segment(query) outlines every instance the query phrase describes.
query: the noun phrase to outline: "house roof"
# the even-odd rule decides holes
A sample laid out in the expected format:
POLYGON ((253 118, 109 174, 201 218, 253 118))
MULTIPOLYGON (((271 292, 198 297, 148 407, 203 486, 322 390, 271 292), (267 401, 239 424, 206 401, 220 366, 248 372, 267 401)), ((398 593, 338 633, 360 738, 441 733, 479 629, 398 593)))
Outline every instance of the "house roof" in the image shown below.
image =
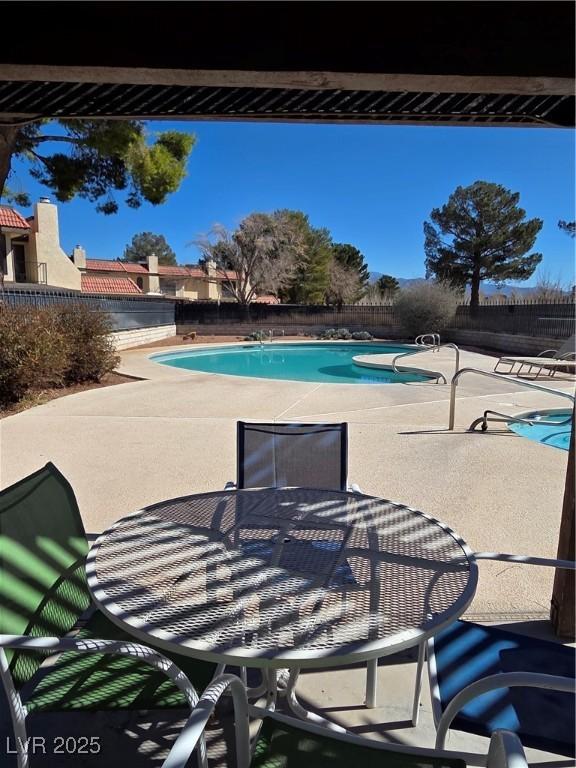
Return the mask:
MULTIPOLYGON (((112 272, 136 274, 149 274, 147 265, 136 263, 105 259, 86 259, 86 270, 98 272, 112 272)), ((197 265, 191 265, 187 266, 179 265, 159 265, 157 274, 161 277, 179 277, 186 278, 207 279, 207 274, 201 266, 197 265)), ((235 271, 228 270, 227 272, 219 271, 210 279, 215 280, 236 279, 237 276, 235 271)))
POLYGON ((185 266, 159 265, 158 270, 158 275, 172 276, 195 277, 205 277, 205 273, 199 268, 194 271, 190 268, 185 266))
POLYGON ((0 205, 0 227, 3 227, 11 229, 19 229, 30 230, 30 223, 15 209, 7 206, 0 205))
POLYGON ((280 300, 276 296, 272 295, 262 295, 253 299, 253 303, 272 304, 279 304, 280 300))
POLYGON ((131 278, 127 276, 110 277, 82 274, 81 277, 81 290, 84 292, 114 294, 142 294, 141 290, 131 278))
POLYGON ((134 273, 147 274, 147 268, 140 264, 134 263, 124 263, 116 260, 98 259, 86 259, 86 270, 103 271, 111 271, 125 273, 134 273))

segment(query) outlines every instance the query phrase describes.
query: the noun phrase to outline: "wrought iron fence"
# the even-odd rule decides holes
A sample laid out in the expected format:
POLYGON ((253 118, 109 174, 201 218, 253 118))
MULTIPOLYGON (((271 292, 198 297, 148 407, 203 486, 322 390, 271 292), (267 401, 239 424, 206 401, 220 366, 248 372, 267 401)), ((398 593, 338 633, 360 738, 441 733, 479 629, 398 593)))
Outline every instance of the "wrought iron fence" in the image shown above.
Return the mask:
POLYGON ((247 308, 231 302, 191 302, 176 304, 176 324, 218 325, 225 324, 248 323, 256 327, 273 325, 274 327, 291 326, 322 326, 340 328, 345 327, 351 330, 358 328, 375 328, 398 327, 393 306, 388 305, 382 306, 345 305, 341 307, 330 307, 319 305, 295 305, 281 304, 273 305, 254 303, 247 308))
MULTIPOLYGON (((198 301, 186 301, 146 296, 109 296, 98 294, 83 294, 58 290, 21 290, 0 288, 0 301, 11 306, 52 306, 68 302, 79 302, 110 314, 115 330, 123 330, 172 324, 205 326, 205 331, 209 333, 209 325, 223 325, 248 324, 256 328, 311 327, 344 328, 382 333, 401 330, 393 305, 344 305, 340 307, 329 307, 321 305, 273 305, 253 303, 248 309, 234 302, 198 301)), ((473 311, 469 305, 460 305, 450 327, 459 330, 475 330, 558 338, 570 336, 575 330, 575 305, 573 297, 568 297, 546 303, 526 300, 508 304, 496 303, 483 303, 473 311)))
POLYGON ((575 330, 575 305, 573 300, 568 301, 563 300, 553 303, 535 303, 531 301, 511 304, 484 304, 477 307, 475 311, 468 305, 458 306, 453 327, 459 330, 467 330, 488 331, 532 336, 553 337, 569 337, 575 330))
POLYGON ((102 311, 109 314, 114 330, 126 330, 174 324, 174 301, 167 299, 151 297, 127 297, 109 296, 98 294, 88 294, 54 290, 15 290, 5 289, 0 291, 0 304, 16 307, 28 307, 33 308, 48 307, 71 303, 84 305, 95 311, 102 311))

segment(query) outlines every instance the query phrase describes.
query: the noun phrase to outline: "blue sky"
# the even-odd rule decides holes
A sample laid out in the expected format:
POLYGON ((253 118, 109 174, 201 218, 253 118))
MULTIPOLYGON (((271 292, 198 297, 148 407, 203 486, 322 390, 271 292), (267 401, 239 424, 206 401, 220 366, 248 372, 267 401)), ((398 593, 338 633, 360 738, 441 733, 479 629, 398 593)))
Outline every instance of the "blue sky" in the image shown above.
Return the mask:
MULTIPOLYGON (((560 129, 463 128, 380 126, 356 126, 210 122, 155 123, 149 123, 149 130, 176 129, 195 133, 198 139, 184 184, 163 206, 144 205, 135 211, 123 206, 118 214, 109 217, 96 213, 92 205, 80 199, 60 206, 61 243, 68 253, 77 242, 85 247, 90 258, 118 258, 134 234, 146 230, 165 235, 181 263, 197 261, 198 251, 186 244, 218 222, 233 228, 249 212, 289 208, 306 211, 313 225, 328 227, 335 241, 354 243, 364 254, 371 270, 403 277, 419 277, 424 275, 423 223, 433 208, 443 205, 454 188, 480 179, 499 183, 520 193, 520 204, 530 217, 541 217, 545 222, 535 247, 545 255, 539 271, 571 285, 574 281, 574 241, 557 229, 557 219, 574 219, 574 132, 560 129)), ((24 165, 16 162, 11 187, 28 189, 34 201, 47 191, 27 176, 24 165)))

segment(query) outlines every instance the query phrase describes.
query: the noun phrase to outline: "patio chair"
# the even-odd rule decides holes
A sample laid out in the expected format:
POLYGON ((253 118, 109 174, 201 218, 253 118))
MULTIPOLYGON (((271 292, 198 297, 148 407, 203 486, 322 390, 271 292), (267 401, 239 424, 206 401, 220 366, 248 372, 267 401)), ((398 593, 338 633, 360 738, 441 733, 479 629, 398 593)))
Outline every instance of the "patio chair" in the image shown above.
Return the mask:
POLYGON ((494 368, 494 372, 503 372, 498 370, 499 366, 504 365, 509 365, 508 370, 502 373, 512 374, 516 365, 520 367, 516 370, 516 375, 520 375, 524 367, 529 365, 528 374, 534 368, 538 368, 535 378, 539 375, 543 369, 547 369, 552 376, 559 368, 570 368, 574 370, 576 366, 575 337, 573 333, 557 350, 553 349, 549 349, 542 352, 536 356, 503 356, 499 358, 494 368))
POLYGON ((237 425, 237 483, 227 483, 226 488, 288 487, 293 486, 361 492, 357 484, 347 484, 347 458, 348 440, 347 423, 249 423, 240 421, 237 425))
MULTIPOLYGON (((0 493, 0 675, 7 698, 16 739, 26 739, 26 716, 39 711, 109 710, 161 710, 194 706, 198 699, 191 682, 202 690, 213 677, 216 666, 177 656, 170 658, 142 645, 137 644, 92 605, 85 574, 85 561, 89 546, 75 498, 70 485, 52 463, 0 493)), ((19 751, 19 768, 27 765, 27 756, 19 751)))
POLYGON ((414 747, 385 743, 346 732, 336 732, 322 726, 300 721, 271 709, 266 711, 249 707, 243 682, 231 675, 226 675, 215 680, 204 693, 195 710, 197 717, 190 719, 187 749, 194 748, 205 728, 220 697, 228 691, 233 695, 236 750, 235 760, 227 760, 226 765, 241 768, 339 768, 361 765, 366 768, 463 768, 467 765, 478 765, 490 768, 529 768, 522 745, 515 733, 499 731, 492 736, 487 754, 480 754, 414 747), (252 743, 249 737, 249 714, 263 719, 252 743))
MULTIPOLYGON (((525 746, 571 757, 575 756, 575 678, 576 650, 552 641, 539 639, 494 627, 481 625, 466 621, 458 621, 427 641, 428 663, 434 720, 437 727, 437 748, 442 748, 449 728, 489 737, 497 729, 515 732, 525 746)), ((477 552, 476 558, 576 569, 575 562, 477 552)))

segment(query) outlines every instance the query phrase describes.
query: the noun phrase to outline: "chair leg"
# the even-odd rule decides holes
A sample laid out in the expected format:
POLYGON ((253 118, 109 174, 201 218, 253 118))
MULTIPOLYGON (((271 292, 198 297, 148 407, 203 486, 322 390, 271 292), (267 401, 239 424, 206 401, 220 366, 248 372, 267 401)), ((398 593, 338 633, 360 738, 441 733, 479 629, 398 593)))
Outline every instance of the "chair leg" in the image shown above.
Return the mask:
POLYGON ((375 708, 377 705, 377 683, 378 659, 374 659, 367 662, 366 689, 366 708, 375 708))
POLYGON ((412 715, 412 724, 415 728, 418 722, 422 683, 422 678, 425 656, 426 645, 423 641, 419 647, 415 685, 412 715))

